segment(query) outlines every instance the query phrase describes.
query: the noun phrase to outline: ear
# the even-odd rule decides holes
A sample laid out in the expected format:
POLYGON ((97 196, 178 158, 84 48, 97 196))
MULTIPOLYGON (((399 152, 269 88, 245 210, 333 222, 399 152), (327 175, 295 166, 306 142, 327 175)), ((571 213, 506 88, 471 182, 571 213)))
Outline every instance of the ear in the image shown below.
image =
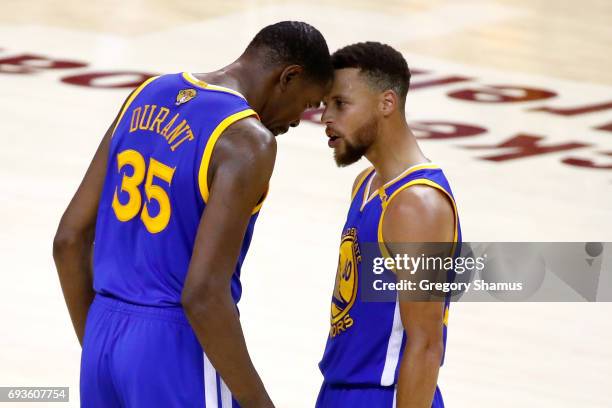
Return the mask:
POLYGON ((281 73, 280 78, 280 82, 281 90, 285 90, 288 86, 290 82, 298 78, 303 72, 303 67, 299 65, 290 65, 285 67, 281 73))
POLYGON ((399 99, 396 93, 392 90, 386 90, 380 94, 379 108, 381 112, 384 117, 388 117, 400 108, 399 99))

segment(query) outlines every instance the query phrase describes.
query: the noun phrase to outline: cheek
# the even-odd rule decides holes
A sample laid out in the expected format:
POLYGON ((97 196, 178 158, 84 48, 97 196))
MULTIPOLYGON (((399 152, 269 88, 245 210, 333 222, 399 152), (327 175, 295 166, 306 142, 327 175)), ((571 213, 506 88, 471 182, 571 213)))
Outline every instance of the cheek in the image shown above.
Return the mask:
POLYGON ((274 108, 274 120, 275 124, 280 125, 285 125, 288 121, 288 120, 292 115, 292 109, 291 102, 283 99, 279 99, 275 101, 274 108))
POLYGON ((352 140, 353 136, 355 130, 359 128, 361 123, 363 120, 363 114, 359 112, 350 109, 346 109, 339 112, 336 117, 336 127, 348 140, 352 140))
POLYGON ((293 109, 291 117, 290 117, 287 119, 293 120, 297 119, 301 120, 304 116, 304 112, 305 114, 306 110, 303 106, 299 105, 301 106, 297 106, 293 109))
POLYGON ((299 116, 300 115, 305 111, 304 107, 305 105, 301 103, 293 101, 291 107, 292 105, 292 113, 299 116))
POLYGON ((302 112, 301 107, 299 103, 297 103, 295 99, 284 98, 278 101, 278 107, 279 117, 285 120, 294 119, 297 117, 299 117, 302 112))

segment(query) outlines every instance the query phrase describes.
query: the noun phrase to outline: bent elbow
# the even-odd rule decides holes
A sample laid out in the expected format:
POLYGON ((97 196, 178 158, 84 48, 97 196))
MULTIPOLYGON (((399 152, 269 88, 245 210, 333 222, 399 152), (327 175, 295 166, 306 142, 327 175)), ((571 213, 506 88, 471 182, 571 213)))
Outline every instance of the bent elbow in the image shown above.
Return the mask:
POLYGON ((440 362, 441 361, 444 354, 444 343, 442 339, 436 339, 436 340, 428 343, 426 350, 427 355, 433 360, 436 361, 440 362))
POLYGON ((428 360, 434 362, 440 362, 443 356, 444 352, 444 344, 443 339, 436 336, 437 337, 425 337, 409 340, 407 345, 408 349, 412 349, 413 352, 423 355, 428 360))
POLYGON ((204 279, 196 284, 189 282, 186 283, 181 294, 181 305, 185 313, 189 320, 198 320, 200 321, 212 319, 214 320, 218 315, 227 313, 231 309, 235 307, 231 294, 230 286, 225 282, 219 279, 211 278, 213 279, 204 279))
POLYGON ((69 248, 73 247, 78 243, 78 239, 77 235, 71 232, 65 231, 60 228, 57 232, 54 238, 53 243, 53 256, 55 260, 61 257, 69 248))
POLYGON ((210 309, 211 303, 214 301, 212 293, 215 293, 210 287, 210 285, 203 285, 196 287, 192 287, 186 286, 183 290, 181 296, 181 304, 186 314, 190 316, 205 314, 210 309))
POLYGON ((192 290, 187 290, 187 288, 184 288, 181 294, 181 296, 180 301, 181 305, 187 314, 189 314, 193 309, 194 308, 197 301, 196 295, 194 294, 192 290))
POLYGON ((67 253, 93 244, 93 234, 88 231, 82 232, 71 228, 67 228, 60 225, 53 239, 53 259, 56 261, 64 257, 67 253))

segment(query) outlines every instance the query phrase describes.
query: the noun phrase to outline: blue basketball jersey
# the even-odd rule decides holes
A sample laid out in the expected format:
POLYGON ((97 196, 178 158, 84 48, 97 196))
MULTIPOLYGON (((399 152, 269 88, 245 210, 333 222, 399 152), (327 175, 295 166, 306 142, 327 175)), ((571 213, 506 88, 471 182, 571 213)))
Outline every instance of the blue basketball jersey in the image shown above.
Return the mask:
MULTIPOLYGON (((383 243, 382 226, 386 207, 398 193, 413 185, 427 185, 440 190, 448 197, 453 206, 455 216, 454 255, 458 253, 461 240, 461 232, 456 208, 450 186, 441 169, 434 164, 428 163, 411 167, 371 195, 370 188, 375 173, 372 168, 359 180, 354 190, 351 203, 341 239, 339 260, 331 306, 331 326, 323 357, 319 365, 326 384, 370 386, 390 386, 397 383, 399 367, 406 341, 406 335, 401 320, 398 302, 380 302, 364 301, 361 297, 364 290, 364 274, 373 272, 363 270, 359 247, 377 248, 376 256, 383 256, 378 245, 366 245, 370 243, 383 243)), ((449 298, 445 301, 443 336, 446 344, 449 298)))
MULTIPOLYGON (((181 294, 193 249, 196 233, 209 196, 208 168, 216 141, 227 127, 238 120, 256 115, 242 95, 230 89, 208 84, 187 73, 165 75, 147 80, 132 93, 119 115, 110 144, 107 172, 99 205, 95 236, 93 265, 94 275, 94 288, 97 293, 135 304, 149 306, 179 306, 181 294)), ((240 270, 250 243, 260 204, 253 211, 245 236, 232 280, 231 290, 234 301, 238 302, 241 295, 240 270)))

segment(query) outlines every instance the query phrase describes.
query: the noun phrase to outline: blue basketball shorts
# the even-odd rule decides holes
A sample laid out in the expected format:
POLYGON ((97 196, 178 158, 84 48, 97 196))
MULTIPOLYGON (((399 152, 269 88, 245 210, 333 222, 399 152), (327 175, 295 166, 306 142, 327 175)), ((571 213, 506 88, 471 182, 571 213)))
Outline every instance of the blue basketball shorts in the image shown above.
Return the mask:
MULTIPOLYGON (((337 385, 323 383, 316 404, 316 408, 396 408, 396 390, 395 386, 385 387, 371 387, 359 386, 337 385)), ((439 389, 437 386, 432 404, 432 408, 444 408, 444 403, 439 389)))
POLYGON ((86 408, 111 407, 147 408, 159 407, 240 408, 204 353, 181 307, 170 308, 148 307, 130 304, 97 294, 90 308, 87 319, 81 361, 80 390, 81 406, 86 408))

